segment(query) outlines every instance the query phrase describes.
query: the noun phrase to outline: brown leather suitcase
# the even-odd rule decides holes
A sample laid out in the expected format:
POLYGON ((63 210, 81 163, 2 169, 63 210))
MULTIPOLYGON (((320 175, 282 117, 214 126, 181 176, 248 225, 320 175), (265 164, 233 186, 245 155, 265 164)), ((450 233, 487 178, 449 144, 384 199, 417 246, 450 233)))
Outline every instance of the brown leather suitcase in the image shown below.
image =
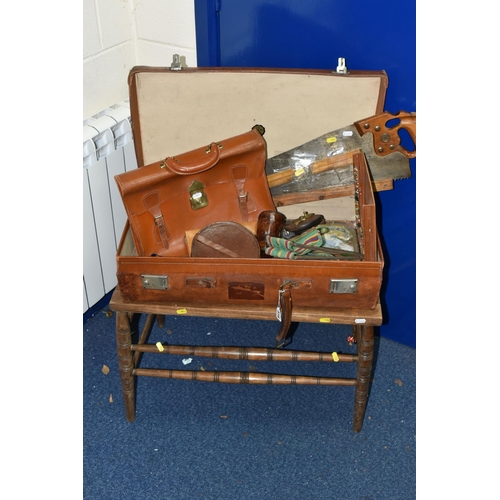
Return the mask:
MULTIPOLYGON (((272 157, 330 131, 382 112, 388 80, 385 72, 354 72, 341 75, 329 70, 297 70, 242 68, 193 68, 174 70, 169 68, 135 67, 130 71, 129 82, 132 128, 139 167, 206 145, 221 138, 244 132, 256 124, 261 124, 266 128, 267 156, 272 157)), ((354 167, 358 196, 278 207, 291 220, 306 211, 320 213, 328 220, 348 220, 356 226, 364 254, 364 260, 292 260, 272 258, 253 258, 138 257, 129 226, 125 227, 117 254, 117 276, 122 298, 125 302, 160 302, 186 308, 192 305, 236 306, 240 304, 258 309, 275 308, 278 302, 281 288, 290 286, 293 306, 335 308, 375 308, 381 287, 384 261, 377 233, 374 195, 364 154, 354 155, 354 167)))

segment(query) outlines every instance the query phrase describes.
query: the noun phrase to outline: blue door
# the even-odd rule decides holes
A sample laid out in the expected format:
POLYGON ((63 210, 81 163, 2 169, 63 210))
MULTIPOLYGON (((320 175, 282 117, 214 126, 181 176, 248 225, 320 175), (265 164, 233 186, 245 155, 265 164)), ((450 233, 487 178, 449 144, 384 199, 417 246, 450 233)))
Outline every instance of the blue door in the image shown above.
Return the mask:
MULTIPOLYGON (((384 110, 394 113, 401 111, 416 112, 416 0, 381 0, 377 2, 336 0, 195 0, 198 66, 273 67, 288 68, 335 69, 339 57, 345 58, 348 68, 359 70, 386 70, 389 80, 384 110)), ((416 193, 416 160, 411 160, 412 178, 396 181, 393 190, 376 194, 378 206, 378 225, 386 259, 382 297, 384 313, 384 325, 379 329, 382 336, 415 347, 416 343, 416 225, 415 217, 416 193)))

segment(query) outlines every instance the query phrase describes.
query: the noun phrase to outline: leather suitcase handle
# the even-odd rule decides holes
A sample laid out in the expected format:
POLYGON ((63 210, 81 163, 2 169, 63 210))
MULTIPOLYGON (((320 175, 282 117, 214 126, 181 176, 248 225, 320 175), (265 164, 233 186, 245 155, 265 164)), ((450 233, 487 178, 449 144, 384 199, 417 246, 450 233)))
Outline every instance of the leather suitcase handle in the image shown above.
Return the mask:
POLYGON ((175 157, 168 157, 163 164, 172 172, 178 175, 190 175, 200 173, 210 169, 218 163, 220 158, 220 150, 223 146, 218 143, 211 143, 205 150, 201 149, 196 151, 206 156, 198 156, 192 160, 183 162, 179 162, 175 157))

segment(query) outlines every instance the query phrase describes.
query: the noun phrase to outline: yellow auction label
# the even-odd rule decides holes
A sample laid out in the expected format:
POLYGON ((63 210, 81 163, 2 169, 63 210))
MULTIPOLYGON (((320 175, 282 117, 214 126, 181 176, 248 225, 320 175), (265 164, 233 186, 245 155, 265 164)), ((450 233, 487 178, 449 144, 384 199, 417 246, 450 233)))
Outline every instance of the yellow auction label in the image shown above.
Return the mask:
POLYGON ((164 348, 161 342, 157 342, 156 345, 157 349, 161 352, 165 351, 164 350, 164 348))
POLYGON ((321 318, 320 317, 319 322, 324 323, 328 323, 330 322, 330 318, 321 318))
POLYGON ((338 352, 332 352, 332 357, 334 362, 338 362, 339 361, 339 357, 337 353, 338 352))
POLYGON ((300 168, 299 168, 295 171, 294 175, 298 177, 299 176, 304 174, 304 172, 305 172, 303 167, 300 168))
POLYGON ((337 139, 334 135, 334 137, 330 137, 326 139, 326 142, 329 143, 334 143, 338 140, 337 139))
POLYGON ((185 314, 187 313, 187 309, 179 309, 175 312, 178 314, 185 314))

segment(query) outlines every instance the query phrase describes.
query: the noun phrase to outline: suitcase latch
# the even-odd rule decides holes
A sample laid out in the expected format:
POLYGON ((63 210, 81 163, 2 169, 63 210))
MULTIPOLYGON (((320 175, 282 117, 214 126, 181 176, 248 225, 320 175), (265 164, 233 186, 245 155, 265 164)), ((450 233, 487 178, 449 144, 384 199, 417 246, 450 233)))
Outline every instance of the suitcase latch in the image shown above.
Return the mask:
POLYGON ((330 279, 330 293, 336 294, 357 293, 358 279, 330 279))
POLYGON ((151 275, 141 274, 142 283, 142 287, 148 289, 161 289, 168 290, 169 286, 168 285, 168 276, 151 275))
POLYGON ((208 199, 206 194, 203 190, 205 187, 203 183, 199 181, 194 181, 189 187, 190 199, 191 207, 194 211, 208 206, 208 199))

